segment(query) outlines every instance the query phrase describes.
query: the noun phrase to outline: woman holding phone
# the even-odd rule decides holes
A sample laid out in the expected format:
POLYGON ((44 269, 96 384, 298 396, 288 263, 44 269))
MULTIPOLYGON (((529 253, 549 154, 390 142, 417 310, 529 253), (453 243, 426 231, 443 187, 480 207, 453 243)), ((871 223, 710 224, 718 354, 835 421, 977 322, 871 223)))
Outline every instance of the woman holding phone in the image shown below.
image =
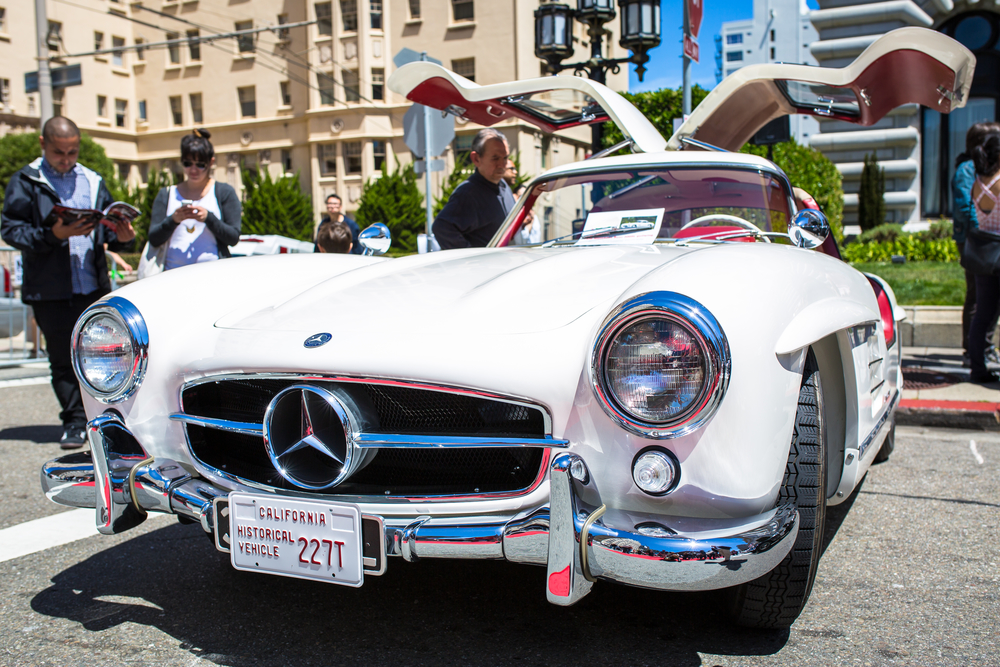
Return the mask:
POLYGON ((217 182, 211 175, 215 164, 214 149, 209 139, 211 134, 205 129, 195 129, 192 134, 186 135, 181 139, 181 156, 185 179, 177 185, 161 189, 153 203, 148 240, 153 247, 168 244, 163 265, 166 270, 200 262, 211 261, 230 256, 229 247, 239 242, 241 223, 241 205, 235 190, 227 184, 217 182))

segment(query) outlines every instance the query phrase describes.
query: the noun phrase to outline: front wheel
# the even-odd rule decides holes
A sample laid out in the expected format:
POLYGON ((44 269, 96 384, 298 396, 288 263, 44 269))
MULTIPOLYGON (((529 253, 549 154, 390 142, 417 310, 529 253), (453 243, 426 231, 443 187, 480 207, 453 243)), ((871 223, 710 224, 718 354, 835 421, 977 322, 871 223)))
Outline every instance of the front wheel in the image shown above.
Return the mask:
POLYGON ((786 469, 777 504, 795 503, 799 514, 798 533, 792 550, 775 569, 759 578, 730 590, 730 610, 737 625, 766 629, 787 628, 795 621, 805 606, 815 579, 822 547, 826 506, 826 448, 823 418, 823 402, 819 370, 811 350, 808 354, 798 398, 798 404, 786 469))

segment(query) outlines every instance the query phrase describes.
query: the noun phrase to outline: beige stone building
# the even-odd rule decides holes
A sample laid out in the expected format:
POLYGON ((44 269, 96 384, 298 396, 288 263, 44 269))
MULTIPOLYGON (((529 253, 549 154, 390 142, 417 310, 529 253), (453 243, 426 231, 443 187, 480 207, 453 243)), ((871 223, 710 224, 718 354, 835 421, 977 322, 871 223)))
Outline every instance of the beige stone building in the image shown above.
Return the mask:
MULTIPOLYGON (((123 0, 48 0, 49 46, 53 67, 80 64, 83 84, 55 90, 56 111, 68 116, 103 145, 124 178, 143 183, 152 168, 179 170, 179 141, 196 126, 210 129, 217 153, 216 178, 240 187, 240 165, 269 170, 273 176, 299 171, 303 187, 311 191, 318 220, 326 194, 340 193, 348 211, 356 209, 364 181, 412 158, 403 140, 402 119, 410 104, 387 89, 395 54, 404 48, 426 53, 481 85, 540 76, 540 61, 534 57, 534 12, 540 0, 146 0, 140 3, 123 0), (210 40, 211 35, 264 27, 274 30, 210 40), (105 55, 75 55, 118 46, 123 50, 105 55), (175 39, 185 40, 165 47, 156 43, 175 39), (303 22, 310 24, 286 29, 278 26, 303 22)), ((0 132, 37 127, 38 94, 25 92, 25 72, 36 70, 34 3, 23 0, 0 0, 0 81, 3 97, 0 132)), ((547 136, 518 120, 495 126, 505 133, 525 172, 535 174, 555 165, 583 158, 591 140, 588 128, 547 136)), ((457 151, 467 151, 478 125, 456 121, 456 139, 446 153, 447 169, 432 176, 435 194, 457 151)), ((618 21, 613 21, 605 53, 613 58, 627 55, 617 43, 618 21)), ((585 26, 576 25, 577 61, 589 56, 585 26)), ((627 90, 627 69, 609 77, 610 88, 627 90)))

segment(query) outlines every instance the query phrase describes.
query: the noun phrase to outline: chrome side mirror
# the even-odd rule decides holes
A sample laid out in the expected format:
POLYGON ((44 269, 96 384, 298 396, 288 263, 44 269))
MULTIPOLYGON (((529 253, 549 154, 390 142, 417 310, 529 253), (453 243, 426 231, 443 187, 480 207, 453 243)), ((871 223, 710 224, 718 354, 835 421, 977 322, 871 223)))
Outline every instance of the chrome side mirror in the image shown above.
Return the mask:
POLYGON ((364 255, 369 256, 380 256, 386 253, 389 249, 391 245, 391 234, 389 229, 384 223, 374 223, 359 233, 359 241, 364 249, 364 255))
POLYGON ((830 233, 830 227, 827 217, 820 211, 813 209, 803 209, 796 213, 788 226, 788 235, 794 245, 806 249, 813 249, 821 245, 826 240, 830 233))

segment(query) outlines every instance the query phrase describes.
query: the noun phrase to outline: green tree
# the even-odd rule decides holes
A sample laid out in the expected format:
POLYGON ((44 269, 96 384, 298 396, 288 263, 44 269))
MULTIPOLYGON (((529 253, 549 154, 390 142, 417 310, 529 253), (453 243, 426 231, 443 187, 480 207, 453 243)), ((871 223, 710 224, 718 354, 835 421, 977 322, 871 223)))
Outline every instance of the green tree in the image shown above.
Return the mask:
MULTIPOLYGON (((835 238, 841 242, 843 238, 843 191, 840 173, 829 159, 816 149, 798 144, 794 139, 773 145, 773 161, 785 172, 793 186, 801 188, 812 195, 828 219, 835 238)), ((767 147, 748 144, 741 148, 741 152, 767 157, 767 147)))
POLYGON ((123 197, 117 197, 121 201, 125 201, 136 207, 140 212, 139 217, 134 221, 133 226, 136 232, 136 242, 135 246, 136 252, 140 252, 148 239, 148 232, 151 221, 151 213, 154 200, 161 189, 178 183, 181 179, 180 175, 168 171, 150 170, 145 187, 135 188, 128 188, 125 192, 123 197))
MULTIPOLYGON (((682 117, 682 88, 674 89, 665 88, 660 90, 634 93, 622 93, 656 128, 664 138, 669 139, 673 134, 673 119, 682 117)), ((624 136, 614 123, 609 122, 604 124, 603 145, 609 147, 623 140, 624 136)), ((698 85, 694 85, 691 90, 693 107, 697 106, 707 95, 708 91, 698 85)))
POLYGON ((436 218, 446 204, 454 190, 471 175, 474 168, 467 156, 463 154, 458 154, 455 160, 455 164, 452 170, 446 178, 442 186, 441 195, 435 198, 433 206, 433 216, 436 218))
MULTIPOLYGON (((9 134, 0 139, 0 205, 2 205, 7 185, 11 177, 19 170, 41 156, 41 151, 38 131, 33 133, 9 134)), ((97 172, 104 178, 112 196, 118 199, 118 195, 125 191, 125 187, 118 180, 115 173, 114 164, 107 156, 103 147, 98 144, 86 133, 82 133, 78 162, 97 172)))
POLYGON ((265 168, 254 172, 244 169, 241 174, 244 188, 242 223, 242 234, 274 234, 304 241, 311 241, 313 237, 314 222, 311 196, 302 191, 298 174, 271 179, 269 170, 265 168))
POLYGON ((417 178, 412 164, 408 164, 401 168, 398 164, 391 173, 384 173, 380 178, 370 179, 364 185, 355 219, 362 229, 376 222, 381 222, 388 226, 392 235, 393 254, 413 253, 417 251, 417 235, 425 230, 425 212, 422 195, 417 184, 417 178))
POLYGON ((885 177, 884 170, 878 166, 877 156, 873 154, 865 154, 858 197, 859 225, 864 232, 884 224, 885 219, 885 203, 884 199, 885 187, 885 177))

